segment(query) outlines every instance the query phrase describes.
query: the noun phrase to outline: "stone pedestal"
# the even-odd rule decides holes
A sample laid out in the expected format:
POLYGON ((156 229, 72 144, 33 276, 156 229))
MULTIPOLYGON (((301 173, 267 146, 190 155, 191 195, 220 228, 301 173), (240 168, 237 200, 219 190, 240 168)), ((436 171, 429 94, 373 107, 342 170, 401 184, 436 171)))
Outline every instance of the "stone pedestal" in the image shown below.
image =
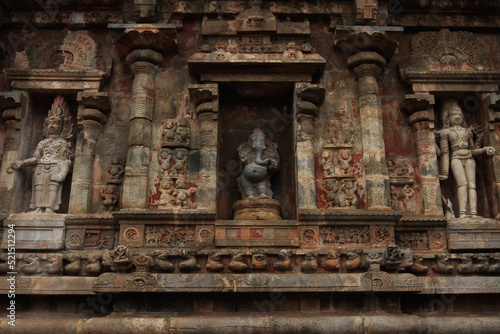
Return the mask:
MULTIPOLYGON (((7 230, 9 225, 14 225, 15 237, 16 242, 15 245, 16 250, 60 250, 64 248, 65 228, 65 216, 60 214, 39 214, 24 213, 20 214, 14 214, 8 217, 4 222, 4 228, 7 230)), ((8 248, 8 235, 5 232, 0 246, 3 250, 8 248)))
POLYGON ((279 201, 271 199, 243 199, 235 202, 233 206, 234 218, 236 220, 281 220, 281 204, 279 201))
POLYGON ((448 244, 449 250, 475 250, 482 251, 500 248, 500 221, 488 218, 476 217, 478 218, 456 218, 448 221, 448 244))

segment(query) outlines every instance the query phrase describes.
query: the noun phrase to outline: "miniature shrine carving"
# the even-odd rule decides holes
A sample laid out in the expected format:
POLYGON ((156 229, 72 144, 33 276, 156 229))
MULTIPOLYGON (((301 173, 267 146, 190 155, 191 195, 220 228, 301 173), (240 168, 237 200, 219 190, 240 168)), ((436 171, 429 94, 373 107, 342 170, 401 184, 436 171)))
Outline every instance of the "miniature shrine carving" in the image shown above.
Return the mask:
POLYGON ((32 158, 16 161, 12 165, 10 170, 16 170, 25 166, 37 166, 33 175, 33 190, 30 208, 34 209, 33 213, 53 213, 58 210, 61 203, 62 184, 71 169, 72 147, 70 140, 73 134, 73 126, 69 113, 69 109, 62 96, 57 96, 54 101, 46 119, 44 125, 44 135, 45 139, 38 143, 32 158))

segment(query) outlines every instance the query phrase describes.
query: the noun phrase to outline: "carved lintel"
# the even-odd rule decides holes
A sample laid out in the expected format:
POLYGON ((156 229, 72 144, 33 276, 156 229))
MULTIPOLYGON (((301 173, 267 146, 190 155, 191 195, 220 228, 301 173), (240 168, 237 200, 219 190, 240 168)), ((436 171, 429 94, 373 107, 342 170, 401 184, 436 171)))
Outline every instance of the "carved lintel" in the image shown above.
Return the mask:
POLYGON ((335 30, 334 44, 341 49, 346 59, 360 52, 375 52, 381 55, 387 62, 391 59, 398 44, 398 40, 403 31, 403 27, 348 26, 337 26, 335 30))
POLYGON ((219 101, 218 84, 193 84, 189 85, 189 89, 191 101, 195 107, 196 114, 199 115, 203 113, 210 112, 217 113, 219 108, 219 101))
POLYGON ((305 83, 296 83, 295 90, 297 98, 297 112, 303 114, 309 114, 315 116, 318 114, 318 107, 323 103, 325 95, 325 89, 320 85, 305 83))

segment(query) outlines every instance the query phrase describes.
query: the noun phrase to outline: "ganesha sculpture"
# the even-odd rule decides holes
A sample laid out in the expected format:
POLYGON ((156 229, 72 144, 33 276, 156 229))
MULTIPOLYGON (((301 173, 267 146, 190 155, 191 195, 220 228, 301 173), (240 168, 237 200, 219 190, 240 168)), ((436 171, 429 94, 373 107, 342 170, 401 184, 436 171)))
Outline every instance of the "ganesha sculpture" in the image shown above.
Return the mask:
POLYGON ((238 148, 238 155, 243 167, 243 173, 237 178, 238 187, 243 199, 271 199, 273 194, 271 187, 270 178, 279 169, 279 156, 277 150, 277 144, 267 139, 261 129, 255 128, 248 141, 242 144, 238 148))

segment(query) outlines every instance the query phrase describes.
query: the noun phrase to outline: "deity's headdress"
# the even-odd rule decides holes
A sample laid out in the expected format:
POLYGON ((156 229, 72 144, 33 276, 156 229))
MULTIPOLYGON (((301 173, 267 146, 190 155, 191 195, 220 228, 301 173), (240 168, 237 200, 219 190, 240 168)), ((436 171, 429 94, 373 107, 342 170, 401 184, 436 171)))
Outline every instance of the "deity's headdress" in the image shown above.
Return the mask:
POLYGON ((61 131, 59 135, 60 138, 69 139, 73 136, 74 127, 71 121, 71 117, 69 114, 69 109, 67 105, 62 96, 57 96, 54 100, 51 108, 48 113, 46 120, 45 118, 44 131, 44 138, 47 135, 46 130, 47 121, 51 119, 57 118, 61 120, 61 131))
MULTIPOLYGON (((460 111, 463 115, 462 111, 456 98, 449 98, 445 100, 444 100, 441 107, 441 118, 443 125, 444 129, 450 127, 450 112, 453 110, 460 110, 460 111)), ((462 124, 460 124, 464 127, 467 127, 464 116, 463 118, 462 116, 462 124)))

